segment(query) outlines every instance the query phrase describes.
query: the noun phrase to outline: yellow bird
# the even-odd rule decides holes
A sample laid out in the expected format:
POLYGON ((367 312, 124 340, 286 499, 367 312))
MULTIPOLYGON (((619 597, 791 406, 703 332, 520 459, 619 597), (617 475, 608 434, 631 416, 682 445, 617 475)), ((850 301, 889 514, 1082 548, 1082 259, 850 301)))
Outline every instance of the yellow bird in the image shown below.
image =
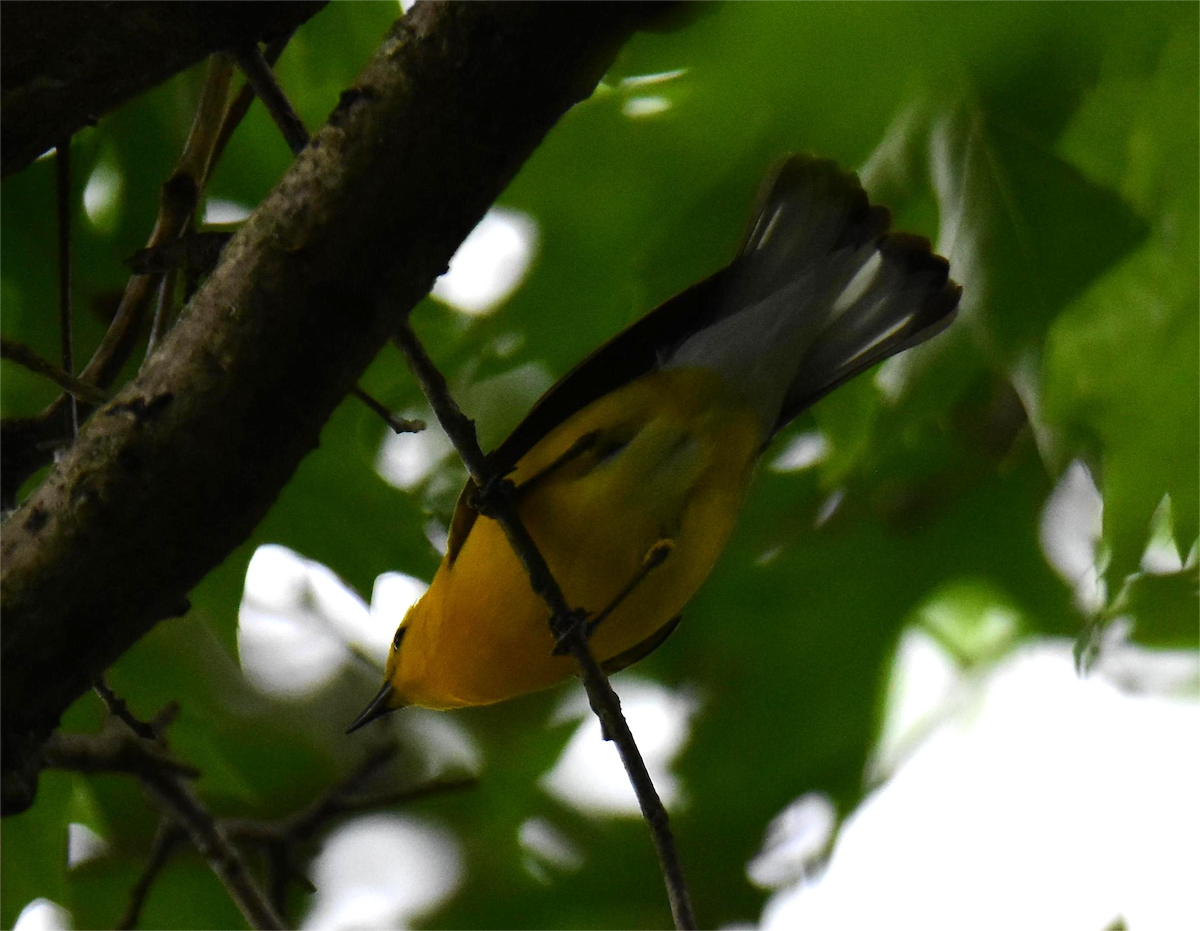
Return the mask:
MULTIPOLYGON (((572 606, 591 611, 593 654, 610 673, 637 661, 665 641, 726 544, 759 458, 774 434, 818 399, 862 370, 933 335, 951 322, 961 289, 948 278, 949 266, 922 237, 888 232, 889 213, 869 202, 856 177, 830 162, 797 154, 784 160, 768 175, 742 246, 731 264, 656 309, 600 348, 546 393, 520 425, 489 457, 492 467, 514 484, 518 512, 572 606)), ((574 672, 571 658, 555 654, 548 613, 498 524, 471 507, 475 488, 470 481, 458 501, 445 556, 426 594, 410 608, 398 627, 387 661, 384 686, 349 730, 409 704, 438 709, 493 703, 553 685, 574 672)))

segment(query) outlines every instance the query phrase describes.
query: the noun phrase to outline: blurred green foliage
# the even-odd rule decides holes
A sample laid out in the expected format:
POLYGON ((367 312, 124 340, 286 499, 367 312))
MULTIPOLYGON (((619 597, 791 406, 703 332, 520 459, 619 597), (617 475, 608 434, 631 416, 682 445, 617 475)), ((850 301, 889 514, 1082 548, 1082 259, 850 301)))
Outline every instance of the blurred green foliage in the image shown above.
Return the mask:
MULTIPOLYGON (((1103 4, 733 4, 711 7, 673 30, 636 35, 594 96, 565 115, 499 201, 536 219, 540 246, 528 279, 496 313, 471 319, 428 299, 413 320, 464 398, 487 397, 484 440, 498 441, 533 400, 511 380, 479 385, 533 361, 559 376, 602 340, 730 259, 762 171, 779 154, 806 149, 859 168, 873 198, 892 207, 897 225, 932 237, 965 289, 959 321, 948 333, 823 401, 782 439, 820 428, 831 452, 817 467, 787 474, 763 470, 730 548, 674 638, 638 671, 701 696, 690 742, 676 765, 687 803, 671 815, 703 924, 754 920, 765 896, 744 877, 769 820, 800 793, 822 790, 846 813, 860 801, 899 632, 920 621, 974 662, 994 660, 998 641, 980 623, 990 605, 1016 619, 1018 636, 1076 635, 1088 625, 1038 547, 1041 507, 1070 460, 1086 461, 1104 498, 1103 534, 1112 611, 1133 617, 1133 637, 1151 645, 1197 646, 1196 570, 1158 576, 1138 571, 1156 509, 1169 494, 1173 541, 1185 558, 1198 534, 1198 24, 1195 4, 1103 4), (668 108, 633 118, 624 109, 637 96, 662 97, 668 108), (678 69, 684 74, 656 85, 623 80, 678 69), (835 490, 842 503, 817 530, 816 516, 835 490)), ((260 543, 280 543, 329 566, 366 599, 378 574, 395 569, 428 579, 439 559, 422 528, 447 514, 448 495, 394 490, 374 472, 384 428, 353 398, 340 408, 258 532, 195 590, 189 618, 162 624, 117 663, 109 682, 145 717, 172 699, 183 705, 171 746, 205 773, 198 790, 220 814, 281 815, 302 805, 361 758, 363 743, 339 731, 370 692, 369 675, 340 681, 303 703, 281 704, 254 693, 237 670, 235 628, 247 562, 260 543)), ((466 873, 457 893, 426 922, 435 927, 660 927, 667 919, 661 881, 641 822, 583 816, 537 787, 570 733, 548 723, 554 695, 457 714, 479 743, 485 761, 478 788, 405 808, 445 825, 462 843, 466 873), (583 868, 539 880, 523 867, 517 828, 533 816, 551 821, 585 853, 583 868)), ((4 822, 2 922, 7 928, 30 899, 45 895, 70 909, 77 927, 112 926, 146 858, 157 819, 130 779, 46 774, 32 810, 4 822), (67 823, 86 823, 111 844, 108 856, 67 872, 67 823)), ((193 70, 131 103, 72 141, 80 188, 99 165, 119 176, 121 195, 100 222, 76 225, 76 354, 85 357, 103 334, 105 297, 125 280, 121 260, 142 245, 190 120, 201 74, 193 70)), ((52 359, 56 352, 53 165, 45 159, 4 183, 3 332, 52 359)), ((298 33, 279 64, 280 80, 310 127, 325 118, 398 11, 392 4, 333 4, 298 33)), ((240 917, 202 860, 187 853, 174 858, 146 904, 145 928, 240 927, 240 917)), ((254 107, 215 174, 209 195, 253 207, 285 171, 291 156, 260 108, 254 107)), ((396 410, 420 409, 417 388, 390 349, 366 373, 361 384, 396 410)), ((34 413, 56 395, 51 386, 6 362, 1 370, 4 415, 34 413)), ((99 702, 85 695, 66 716, 68 729, 97 728, 99 702)), ((418 780, 421 760, 411 757, 396 779, 418 780)), ((456 464, 429 483, 457 484, 456 464)))

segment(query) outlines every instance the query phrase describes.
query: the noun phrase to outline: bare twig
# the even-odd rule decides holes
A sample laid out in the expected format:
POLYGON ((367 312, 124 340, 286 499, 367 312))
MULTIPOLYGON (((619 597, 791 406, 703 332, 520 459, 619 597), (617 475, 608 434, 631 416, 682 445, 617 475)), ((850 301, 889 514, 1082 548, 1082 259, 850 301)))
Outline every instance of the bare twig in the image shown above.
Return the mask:
POLYGON ((175 274, 173 270, 167 270, 162 274, 158 284, 155 307, 145 353, 148 357, 154 350, 164 334, 166 329, 166 321, 171 312, 175 290, 175 274))
POLYGON ((221 826, 206 809, 192 790, 181 780, 158 769, 150 769, 138 775, 161 809, 176 820, 225 886, 231 897, 250 925, 255 928, 284 929, 284 921, 259 887, 236 847, 231 843, 221 826))
POLYGON ((388 408, 357 385, 352 392, 356 397, 375 413, 382 418, 395 433, 421 432, 426 426, 423 420, 401 418, 392 413, 388 408))
POLYGON ((380 794, 356 794, 397 752, 398 744, 388 743, 376 748, 344 779, 297 812, 277 820, 229 819, 222 822, 229 837, 243 844, 260 848, 267 863, 272 899, 282 913, 289 884, 296 883, 309 892, 316 890, 297 864, 297 850, 333 819, 350 811, 381 808, 469 787, 477 783, 477 777, 440 778, 404 790, 380 794))
POLYGON ((44 749, 45 762, 48 767, 86 773, 115 772, 132 773, 139 776, 152 770, 158 773, 169 772, 179 777, 198 778, 200 773, 194 766, 172 757, 153 743, 140 739, 114 718, 110 718, 99 734, 91 735, 56 733, 47 742, 44 749))
POLYGON ((171 702, 150 723, 137 718, 101 677, 94 687, 110 713, 100 733, 92 735, 54 733, 44 748, 46 766, 80 772, 123 772, 137 777, 163 814, 146 866, 130 894, 130 901, 118 927, 131 928, 137 923, 148 891, 181 839, 189 838, 219 878, 253 928, 282 928, 288 885, 297 883, 310 892, 315 891, 298 864, 298 848, 336 817, 348 811, 385 806, 474 785, 476 777, 440 778, 399 792, 371 795, 357 794, 396 755, 399 745, 393 742, 376 747, 345 778, 298 811, 277 820, 223 819, 211 814, 184 780, 200 776, 195 768, 166 754, 165 732, 179 708, 171 702), (271 890, 270 902, 260 888, 235 843, 260 848, 267 863, 271 890))
MULTIPOLYGON (((73 354, 71 295, 71 222, 72 208, 70 138, 56 146, 56 171, 59 271, 59 293, 61 360, 62 372, 71 377, 74 369, 73 354)), ((72 439, 79 433, 78 399, 74 393, 69 393, 69 428, 72 439)))
POLYGON ((136 927, 150 889, 172 854, 185 838, 184 832, 168 817, 164 817, 159 824, 145 867, 131 891, 129 901, 125 911, 115 926, 120 931, 130 931, 136 927))
MULTIPOLYGON (((105 705, 110 715, 122 721, 136 736, 150 741, 158 740, 167 723, 175 716, 173 711, 169 719, 158 725, 143 721, 135 716, 129 709, 127 703, 113 692, 103 677, 98 677, 94 684, 94 689, 105 705)), ((160 719, 164 714, 160 713, 160 719)))
POLYGON ((8 359, 51 381, 60 388, 72 395, 90 403, 97 404, 104 403, 108 398, 106 392, 65 372, 39 356, 26 345, 0 336, 0 358, 8 359))
POLYGON ((125 263, 136 275, 159 274, 172 270, 181 270, 190 277, 209 274, 215 267, 222 251, 232 237, 234 232, 226 230, 207 229, 207 230, 188 233, 159 247, 141 249, 128 258, 125 263))
MULTIPOLYGON (((622 712, 618 698, 590 650, 580 612, 570 608, 561 589, 508 497, 502 493, 491 495, 487 512, 500 524, 528 574, 532 588, 551 610, 550 631, 571 654, 577 663, 592 708, 608 736, 616 746, 654 840, 676 928, 696 928, 689 895, 666 812, 622 712)), ((406 321, 395 337, 441 425, 454 444, 476 485, 483 494, 498 488, 497 479, 478 444, 474 424, 460 410, 450 394, 444 377, 432 362, 406 321)))
MULTIPOLYGON (((167 219, 166 223, 158 223, 146 248, 153 249, 175 240, 189 231, 195 222, 195 212, 215 161, 217 144, 228 106, 233 70, 232 62, 226 55, 218 54, 210 58, 204 88, 184 151, 175 172, 164 186, 159 220, 167 219)), ((151 286, 156 308, 146 354, 149 355, 168 328, 168 317, 174 297, 174 277, 169 270, 151 286)))
MULTIPOLYGON (((226 107, 233 70, 232 62, 225 55, 214 55, 210 59, 204 88, 189 135, 174 172, 163 186, 158 217, 145 248, 152 249, 176 239, 186 231, 192 222, 196 207, 213 165, 213 154, 226 107)), ((157 295, 157 276, 134 276, 128 285, 113 325, 85 371, 85 376, 96 367, 99 382, 101 374, 112 378, 109 370, 116 361, 118 369, 129 353, 123 342, 124 333, 116 328, 123 315, 130 318, 128 325, 140 323, 150 302, 157 295)))
MULTIPOLYGON (((220 158, 233 133, 247 113, 256 96, 252 85, 247 81, 229 105, 224 116, 214 149, 213 158, 214 163, 220 158)), ((294 29, 271 41, 266 47, 263 53, 263 59, 270 68, 274 66, 294 34, 294 29)))
POLYGON ((277 82, 269 64, 256 44, 251 44, 237 49, 235 53, 239 66, 245 75, 248 83, 267 109, 294 154, 298 154, 309 142, 309 133, 277 82))
POLYGON ((283 929, 284 923, 256 883, 248 868, 217 822, 184 780, 200 776, 195 768, 169 756, 152 742, 137 736, 115 717, 110 717, 99 734, 89 735, 54 733, 44 746, 44 758, 47 766, 80 772, 122 772, 136 775, 162 812, 185 832, 222 882, 252 928, 283 929))
MULTIPOLYGON (((223 54, 211 57, 204 91, 186 143, 174 173, 163 186, 158 216, 146 245, 146 249, 155 249, 175 239, 189 228, 198 199, 213 164, 213 152, 224 114, 233 70, 232 63, 223 54)), ((78 380, 106 389, 113 381, 136 345, 148 310, 158 294, 159 276, 135 274, 129 279, 117 311, 105 335, 89 361, 78 375, 78 380)), ((69 397, 60 397, 29 422, 21 423, 22 442, 30 444, 29 454, 20 458, 20 469, 5 477, 5 488, 17 487, 52 456, 52 451, 60 446, 69 397)))

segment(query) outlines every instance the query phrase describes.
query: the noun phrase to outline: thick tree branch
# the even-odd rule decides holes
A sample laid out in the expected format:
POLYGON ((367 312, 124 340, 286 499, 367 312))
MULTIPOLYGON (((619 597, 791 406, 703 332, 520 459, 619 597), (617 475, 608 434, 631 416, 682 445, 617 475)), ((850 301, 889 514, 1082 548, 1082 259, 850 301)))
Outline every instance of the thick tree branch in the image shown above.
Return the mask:
POLYGON ((222 260, 139 375, 86 423, 73 447, 40 487, 8 520, 0 547, 0 660, 3 725, 3 798, 5 811, 21 810, 34 797, 38 749, 64 710, 113 660, 160 619, 173 615, 186 592, 252 532, 304 455, 315 446, 322 425, 411 307, 425 295, 463 239, 561 114, 589 94, 645 8, 628 4, 420 3, 391 30, 377 54, 285 176, 224 250, 222 260))
POLYGON ((5 3, 0 8, 0 119, 5 127, 0 145, 0 170, 5 177, 23 168, 43 152, 133 96, 152 87, 216 51, 274 37, 295 29, 324 6, 324 2, 113 2, 109 0, 31 4, 5 3))

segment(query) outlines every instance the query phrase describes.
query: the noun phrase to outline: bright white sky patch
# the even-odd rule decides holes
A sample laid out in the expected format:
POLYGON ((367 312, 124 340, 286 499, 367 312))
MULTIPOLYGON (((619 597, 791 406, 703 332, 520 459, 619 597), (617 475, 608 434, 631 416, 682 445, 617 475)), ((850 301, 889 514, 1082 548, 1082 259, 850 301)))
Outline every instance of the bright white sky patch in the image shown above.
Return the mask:
POLYGON ((203 223, 215 225, 231 224, 240 222, 248 218, 252 212, 251 208, 238 202, 225 199, 210 197, 205 203, 203 223))
POLYGON ((350 821, 330 834, 312 868, 312 877, 318 891, 301 928, 334 931, 369 928, 405 928, 443 901, 457 887, 462 875, 461 857, 455 839, 445 831, 412 819, 386 815, 374 815, 350 821))
POLYGON ((433 296, 462 313, 473 316, 485 314, 495 309, 511 295, 525 278, 536 252, 538 231, 535 221, 526 214, 510 209, 494 207, 490 209, 481 221, 462 243, 449 264, 448 271, 437 280, 432 291, 433 296))
POLYGON ((1151 519, 1151 531, 1149 540, 1141 561, 1141 568, 1146 572, 1152 574, 1164 574, 1177 572, 1182 570, 1184 563, 1174 536, 1172 500, 1169 494, 1164 494, 1151 519))
MULTIPOLYGON (((543 790, 565 803, 589 814, 637 816, 640 810, 614 744, 602 739, 599 721, 589 711, 585 693, 580 685, 573 689, 556 710, 553 718, 557 722, 579 718, 583 719, 553 768, 539 780, 543 790)), ((690 721, 698 706, 697 699, 685 693, 672 691, 650 680, 624 676, 616 684, 626 718, 661 798, 668 809, 679 806, 684 798, 681 784, 670 768, 690 737, 690 721)))
POLYGON ((812 467, 827 457, 830 451, 830 444, 825 435, 817 431, 808 431, 795 436, 768 466, 771 471, 783 473, 799 471, 812 467))
POLYGON ((687 74, 687 68, 628 77, 621 80, 619 86, 622 91, 629 95, 622 105, 622 114, 631 119, 643 119, 662 114, 674 106, 674 101, 664 92, 655 93, 650 89, 656 89, 687 74))
POLYGON ((385 433, 376 462, 376 470, 381 477, 394 487, 408 492, 418 487, 453 450, 451 442, 429 411, 404 412, 403 416, 422 418, 426 424, 426 429, 417 433, 395 433, 389 430, 385 433))
POLYGON ((840 507, 845 497, 845 489, 839 487, 829 494, 820 505, 814 520, 814 526, 819 529, 830 520, 840 507))
POLYGON ((584 862, 584 853, 564 833, 547 820, 540 818, 531 818, 523 822, 518 829, 518 843, 525 855, 524 862, 526 870, 543 882, 550 882, 549 868, 572 873, 581 868, 584 862))
POLYGON ((688 68, 667 71, 627 77, 620 81, 620 87, 625 88, 643 87, 667 83, 685 75, 688 68))
POLYGON ((875 778, 890 774, 919 743, 953 699, 961 678, 956 664, 929 634, 917 628, 910 628, 902 635, 890 678, 886 713, 878 741, 869 768, 875 778))
POLYGON ((37 898, 24 907, 13 926, 13 931, 68 931, 72 927, 70 913, 56 903, 44 898, 37 898))
POLYGON ((299 699, 321 689, 350 661, 353 650, 376 660, 382 668, 389 644, 403 614, 425 589, 425 583, 400 573, 386 573, 376 580, 371 609, 329 568, 279 545, 264 545, 257 549, 248 567, 238 626, 238 652, 244 675, 259 691, 283 698, 299 699))
POLYGON ((109 854, 110 846, 105 839, 96 833, 89 827, 81 823, 72 822, 68 824, 68 868, 73 869, 83 864, 103 857, 109 854))
POLYGON ((479 774, 483 769, 484 764, 482 752, 461 719, 453 715, 421 708, 413 707, 404 709, 402 713, 409 740, 415 743, 414 754, 428 768, 430 780, 446 774, 479 774))
MULTIPOLYGON (((485 448, 503 439, 504 432, 497 433, 495 425, 506 422, 514 426, 517 418, 513 411, 525 413, 553 382, 550 372, 540 362, 517 366, 490 378, 468 384, 454 384, 453 393, 462 407, 480 426, 481 440, 485 448)), ((432 477, 434 481, 438 480, 438 467, 453 454, 453 446, 429 410, 403 411, 401 416, 423 418, 428 428, 418 433, 395 434, 390 431, 384 433, 376 463, 376 471, 390 484, 405 491, 415 490, 432 477)), ((442 534, 431 534, 431 542, 442 534)))
POLYGON ((1073 589, 1077 606, 1085 613, 1092 613, 1105 605, 1105 591, 1097 561, 1102 532, 1103 501, 1086 466, 1076 459, 1066 469, 1048 500, 1041 515, 1039 537, 1044 555, 1052 567, 1073 589))
POLYGON ((1077 678, 1069 641, 1034 644, 1014 653, 984 681, 973 702, 951 718, 849 820, 837 842, 827 871, 819 879, 775 895, 764 912, 762 928, 822 931, 918 927, 925 931, 1012 931, 1097 931, 1121 916, 1132 930, 1150 931, 1200 927, 1200 903, 1195 894, 1195 876, 1200 874, 1200 746, 1195 739, 1200 717, 1200 702, 1155 696, 1131 696, 1100 677, 1077 678))
POLYGON ((660 114, 671 108, 672 104, 666 97, 654 95, 655 96, 641 96, 630 98, 623 104, 622 109, 623 114, 632 119, 644 118, 660 114))
POLYGON ((819 857, 827 846, 836 824, 836 810, 827 796, 819 793, 808 793, 789 805, 769 824, 763 851, 748 864, 747 875, 751 882, 762 888, 775 888, 804 878, 808 873, 814 860, 819 857))
POLYGON ((428 590, 428 584, 421 580, 400 572, 388 572, 377 577, 374 584, 370 609, 372 636, 371 644, 385 660, 388 648, 396 629, 409 609, 428 590))
POLYGON ((114 231, 119 220, 120 202, 124 187, 124 178, 112 160, 103 158, 94 168, 85 185, 83 196, 84 211, 88 219, 96 229, 106 233, 114 231))

